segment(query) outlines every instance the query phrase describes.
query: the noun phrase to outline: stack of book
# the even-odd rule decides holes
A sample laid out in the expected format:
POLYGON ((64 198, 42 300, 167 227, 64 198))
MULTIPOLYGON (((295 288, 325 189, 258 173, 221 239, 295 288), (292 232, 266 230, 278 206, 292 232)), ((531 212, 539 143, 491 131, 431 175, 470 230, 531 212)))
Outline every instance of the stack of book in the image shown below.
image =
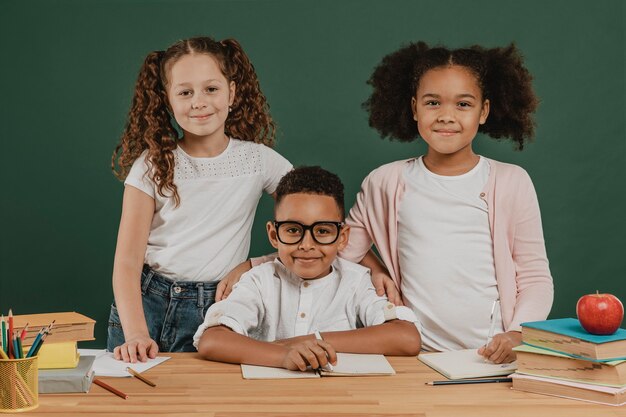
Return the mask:
POLYGON ((615 334, 606 336, 593 335, 585 331, 576 319, 569 318, 522 323, 522 345, 514 348, 517 354, 517 371, 513 376, 513 389, 617 406, 626 404, 626 329, 619 329, 615 334))
POLYGON ((77 342, 82 341, 94 340, 94 334, 95 320, 75 312, 52 313, 20 315, 14 316, 14 327, 20 332, 27 325, 28 331, 23 343, 26 349, 35 342, 38 334, 52 324, 49 331, 45 336, 45 340, 38 352, 39 384, 39 393, 68 392, 88 392, 94 375, 92 369, 94 357, 80 357, 77 347, 77 342))

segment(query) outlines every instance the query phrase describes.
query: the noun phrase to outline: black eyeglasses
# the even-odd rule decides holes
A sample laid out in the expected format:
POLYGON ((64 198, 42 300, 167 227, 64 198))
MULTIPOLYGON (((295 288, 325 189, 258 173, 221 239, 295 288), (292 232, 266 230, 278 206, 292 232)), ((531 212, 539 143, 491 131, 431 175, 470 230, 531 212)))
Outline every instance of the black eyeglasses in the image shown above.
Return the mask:
POLYGON ((340 231, 344 224, 343 222, 338 222, 324 221, 316 222, 310 225, 304 225, 298 222, 292 221, 274 221, 274 225, 277 232, 277 238, 281 243, 290 245, 300 243, 303 239, 306 231, 309 230, 314 241, 321 245, 328 245, 336 242, 339 236, 340 231))

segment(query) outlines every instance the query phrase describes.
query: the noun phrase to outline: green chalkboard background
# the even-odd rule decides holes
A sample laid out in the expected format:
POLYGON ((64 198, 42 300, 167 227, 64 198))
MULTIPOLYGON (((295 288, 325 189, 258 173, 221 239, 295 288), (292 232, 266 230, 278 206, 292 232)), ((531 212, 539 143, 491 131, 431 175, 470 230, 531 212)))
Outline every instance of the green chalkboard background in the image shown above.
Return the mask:
MULTIPOLYGON (((1 182, 0 225, 0 311, 6 315, 10 307, 16 313, 75 310, 97 319, 95 346, 105 346, 108 311, 112 299, 111 274, 123 187, 110 172, 110 156, 123 128, 138 68, 147 53, 196 34, 238 38, 253 61, 281 132, 277 150, 295 164, 318 164, 341 175, 346 185, 347 206, 351 205, 365 174, 383 163, 424 153, 424 143, 403 144, 382 140, 368 126, 361 104, 371 91, 365 82, 382 56, 410 41, 423 40, 458 47, 476 43, 491 47, 515 42, 523 52, 541 102, 536 118, 536 140, 522 152, 514 152, 512 144, 478 136, 474 149, 485 156, 523 166, 533 178, 541 206, 547 248, 555 285, 555 301, 551 317, 574 316, 577 297, 596 290, 613 293, 626 302, 626 166, 625 3, 620 0, 433 1, 407 0, 142 1, 61 1, 5 0, 0 3, 0 60, 1 182)), ((251 256, 268 252, 263 223, 271 217, 271 198, 263 197, 253 231, 251 256)))

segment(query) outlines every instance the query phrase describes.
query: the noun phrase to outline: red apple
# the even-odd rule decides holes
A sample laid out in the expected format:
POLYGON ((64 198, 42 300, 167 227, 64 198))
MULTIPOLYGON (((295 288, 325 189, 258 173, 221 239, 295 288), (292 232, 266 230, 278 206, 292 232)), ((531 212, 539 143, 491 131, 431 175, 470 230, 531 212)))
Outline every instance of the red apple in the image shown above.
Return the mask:
POLYGON ((610 335, 616 332, 622 322, 624 314, 624 308, 622 303, 618 298, 611 294, 599 294, 597 290, 596 294, 588 294, 583 296, 578 300, 576 308, 578 318, 583 328, 589 333, 599 335, 610 335))

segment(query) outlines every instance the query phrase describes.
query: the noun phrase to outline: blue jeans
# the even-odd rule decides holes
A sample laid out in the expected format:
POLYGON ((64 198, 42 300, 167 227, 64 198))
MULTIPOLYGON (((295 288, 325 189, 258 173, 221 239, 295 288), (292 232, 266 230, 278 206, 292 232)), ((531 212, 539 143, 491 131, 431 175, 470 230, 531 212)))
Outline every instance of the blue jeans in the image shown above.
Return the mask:
MULTIPOLYGON (((157 342, 160 352, 195 352, 193 345, 193 336, 199 326, 203 321, 207 310, 215 301, 215 292, 218 282, 178 282, 158 274, 144 264, 141 279, 141 288, 143 307, 150 337, 157 342)), ((115 347, 123 344, 125 340, 122 327, 116 306, 114 301, 111 308, 108 326, 108 332, 107 349, 112 352, 115 347)))

